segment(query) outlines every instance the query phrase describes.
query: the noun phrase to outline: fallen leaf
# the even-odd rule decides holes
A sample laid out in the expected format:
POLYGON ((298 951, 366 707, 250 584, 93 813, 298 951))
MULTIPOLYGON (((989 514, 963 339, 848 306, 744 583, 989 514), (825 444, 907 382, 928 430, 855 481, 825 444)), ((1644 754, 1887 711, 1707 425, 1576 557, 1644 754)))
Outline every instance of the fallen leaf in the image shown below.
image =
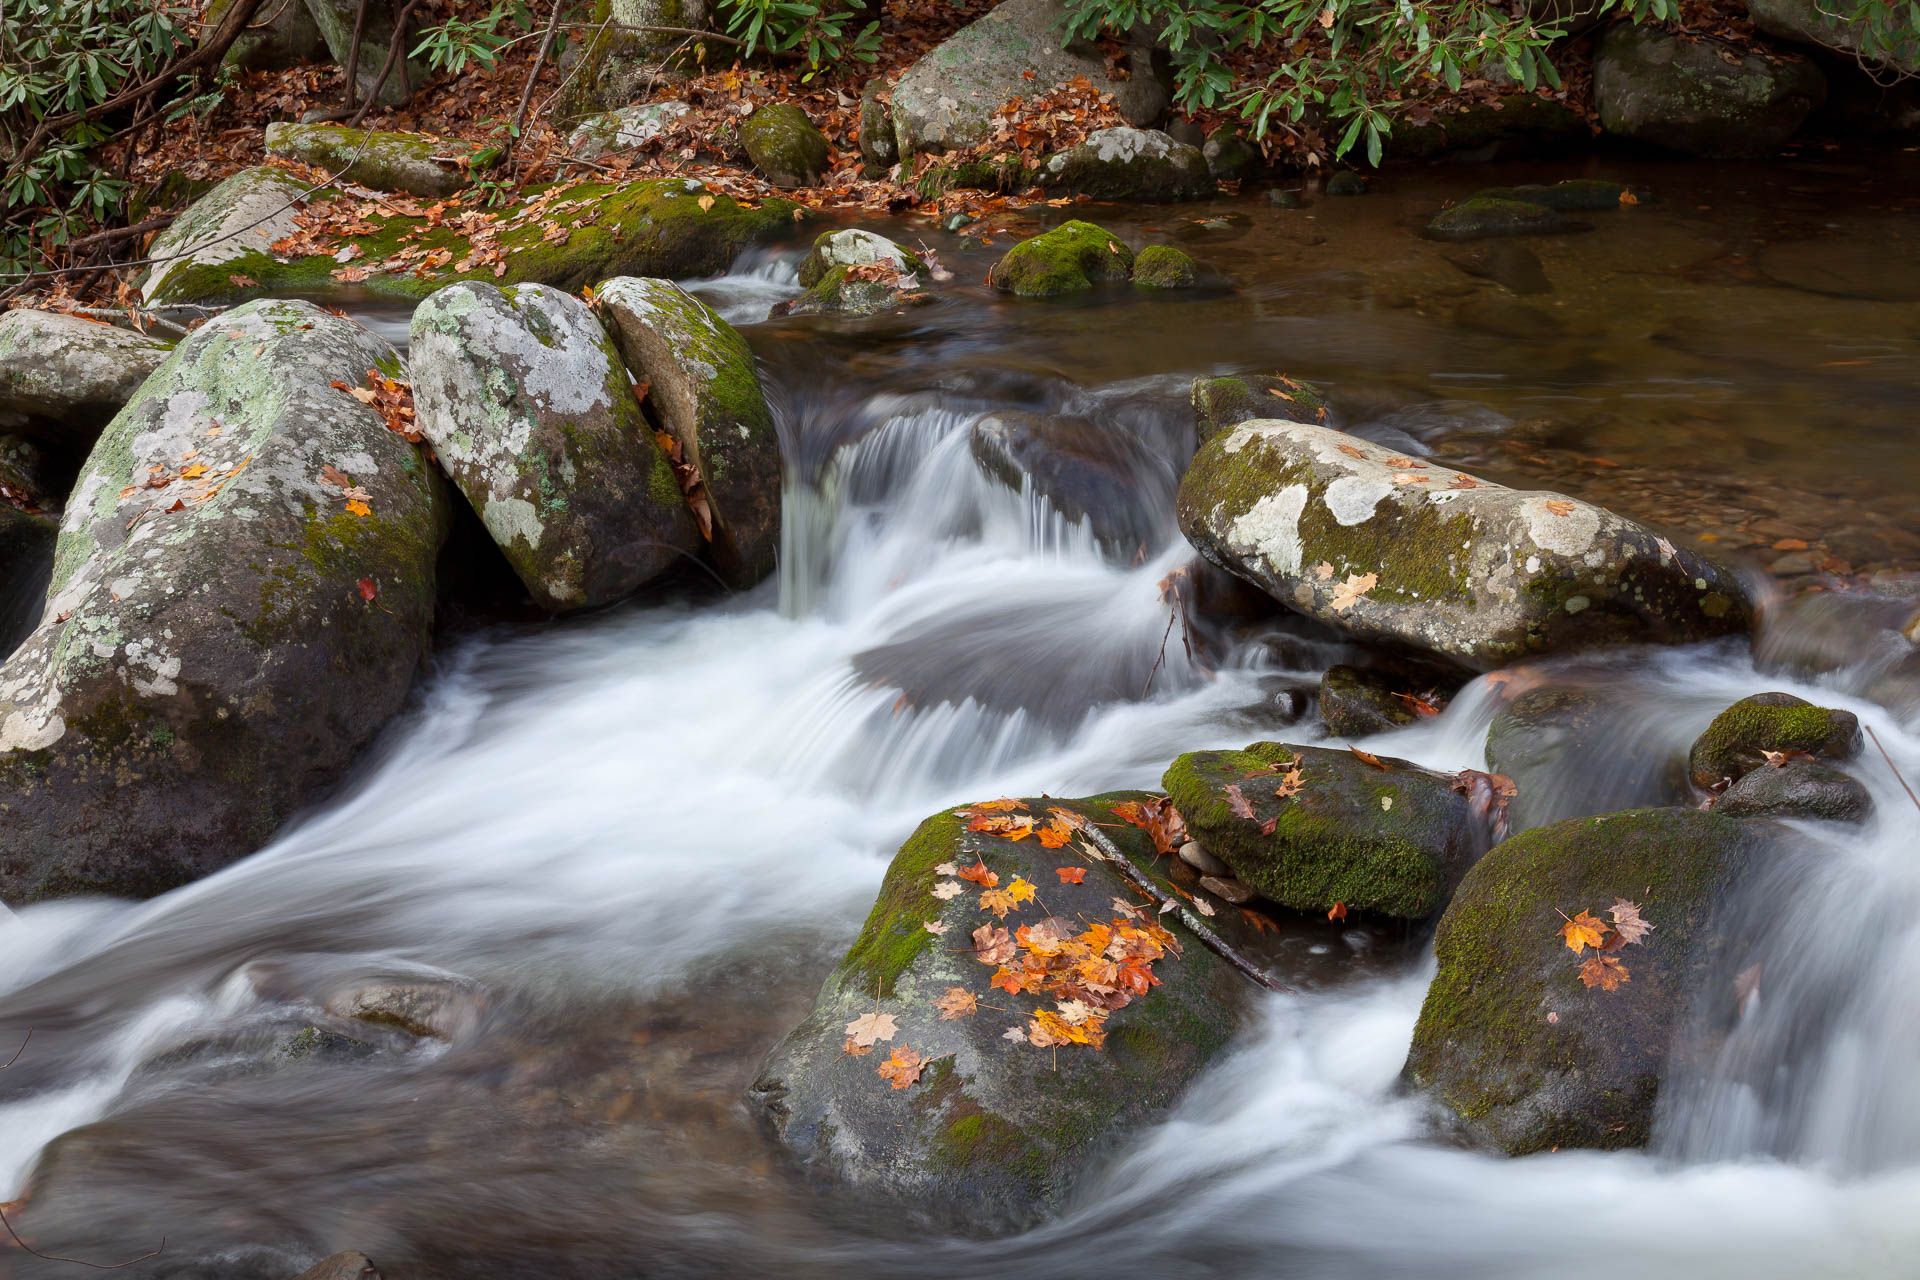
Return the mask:
POLYGON ((1035 886, 1023 878, 1016 877, 1008 886, 1007 891, 1012 900, 1016 903, 1023 903, 1035 899, 1037 892, 1035 886))
POLYGON ((1314 566, 1313 572, 1318 579, 1324 581, 1330 579, 1334 572, 1334 568, 1329 562, 1321 561, 1314 566))
POLYGON ((978 884, 984 888, 993 888, 999 884, 999 876, 987 868, 983 860, 978 860, 974 866, 958 870, 958 874, 961 878, 978 884))
POLYGON ((182 470, 180 478, 188 480, 197 479, 206 474, 208 468, 203 464, 197 463, 182 470))
POLYGON ((891 1055, 877 1070, 877 1074, 890 1082, 892 1088, 898 1090, 905 1089, 918 1082, 924 1065, 921 1056, 903 1043, 892 1051, 891 1055))
POLYGON ((860 1045, 850 1038, 843 1043, 842 1051, 844 1055, 853 1057, 866 1056, 872 1052, 873 1045, 860 1045))
POLYGON ((1363 575, 1350 575, 1335 590, 1330 602, 1331 608, 1336 612, 1345 612, 1361 600, 1378 582, 1378 575, 1373 572, 1363 575))
POLYGON ((1237 784, 1227 784, 1224 789, 1231 812, 1238 816, 1251 819, 1257 816, 1251 805, 1237 784))
POLYGON ((936 920, 923 921, 923 929, 928 933, 934 936, 942 936, 948 931, 949 927, 945 922, 936 920))
POLYGON ((1589 946, 1597 950, 1601 948, 1608 930, 1606 924, 1583 909, 1577 916, 1568 919, 1559 931, 1565 941, 1566 946, 1578 954, 1589 946))
POLYGON ((977 1009, 977 997, 965 988, 949 987, 942 996, 933 1002, 942 1020, 955 1020, 974 1014, 977 1009))
POLYGON ((1350 744, 1349 749, 1352 754, 1370 767, 1384 771, 1389 771, 1389 767, 1382 762, 1379 757, 1355 747, 1350 744))
POLYGON ((1004 919, 1008 912, 1017 908, 1017 903, 1009 891, 997 888, 984 890, 979 896, 979 903, 982 910, 991 912, 998 918, 1004 919))
POLYGON ((879 1041, 890 1041, 898 1031, 895 1015, 869 1012, 848 1023, 845 1029, 850 1040, 857 1044, 869 1046, 879 1041))
POLYGON ((373 580, 369 578, 358 579, 357 586, 363 600, 370 602, 376 597, 376 586, 373 580))
POLYGON ((1610 912, 1615 930, 1627 945, 1640 942, 1655 926, 1640 915, 1638 904, 1616 897, 1610 912))
POLYGON ((1608 993, 1614 991, 1622 984, 1630 981, 1630 973, 1616 955, 1596 955, 1585 960, 1579 967, 1579 976, 1586 987, 1591 988, 1598 986, 1608 993))
POLYGON ((992 925, 983 925, 973 931, 972 938, 975 945, 976 959, 983 964, 1000 965, 1013 958, 1017 953, 1018 949, 1011 935, 1005 928, 992 925))
POLYGON ((1543 504, 1546 510, 1554 515, 1563 517, 1570 516, 1574 508, 1574 504, 1570 501, 1564 500, 1548 500, 1543 504))
POLYGON ((949 880, 943 880, 935 885, 931 891, 933 896, 941 900, 950 900, 963 892, 963 888, 957 881, 949 880))
POLYGON ((1280 786, 1275 789, 1274 793, 1276 797, 1285 799, 1297 794, 1301 791, 1304 784, 1303 776, 1297 762, 1280 778, 1280 786))
POLYGON ((1077 885, 1082 883, 1087 873, 1087 869, 1083 867, 1060 867, 1055 870, 1063 884, 1077 885))
POLYGON ((1637 205, 1641 201, 1629 190, 1622 190, 1618 198, 1618 203, 1622 205, 1637 205))
POLYGON ((1336 902, 1327 913, 1327 918, 1331 921, 1341 921, 1347 918, 1348 908, 1344 902, 1336 902))
POLYGON ((346 503, 345 510, 348 514, 364 517, 371 515, 371 508, 366 502, 355 499, 346 503))
POLYGON ((943 876, 957 876, 959 873, 957 866, 951 862, 948 862, 937 865, 934 869, 936 875, 943 876))

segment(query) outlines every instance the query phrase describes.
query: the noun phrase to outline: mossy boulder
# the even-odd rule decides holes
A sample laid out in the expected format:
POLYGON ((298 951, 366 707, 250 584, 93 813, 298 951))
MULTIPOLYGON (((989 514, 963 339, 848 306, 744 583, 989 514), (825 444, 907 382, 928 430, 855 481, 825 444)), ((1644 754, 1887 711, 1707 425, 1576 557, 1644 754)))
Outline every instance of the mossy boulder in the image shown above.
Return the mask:
POLYGON ((995 288, 1024 297, 1048 297, 1091 290, 1098 283, 1127 281, 1132 274, 1134 252, 1118 237, 1093 224, 1076 219, 1016 245, 1001 258, 990 273, 995 288))
POLYGON ((1199 148, 1176 140, 1162 131, 1117 127, 1096 131, 1084 141, 1043 160, 1038 174, 1041 185, 1052 191, 1086 195, 1105 200, 1174 201, 1204 198, 1216 192, 1216 183, 1199 148))
POLYGON ((797 276, 806 293, 786 308, 787 314, 832 314, 862 316, 893 310, 911 299, 928 300, 922 290, 932 279, 932 270, 921 256, 876 233, 856 227, 822 233, 801 265, 797 276))
POLYGON ((629 595, 698 550, 700 538, 669 461, 652 436, 616 346, 585 304, 546 285, 528 284, 501 289, 477 283, 453 285, 426 299, 414 313, 408 339, 417 422, 444 467, 540 607, 556 613, 602 605, 629 595))
POLYGON ((1033 185, 1036 171, 1018 156, 1012 156, 1002 159, 983 158, 953 160, 934 163, 925 168, 914 181, 914 190, 925 200, 930 201, 955 190, 974 190, 998 193, 1011 193, 1033 185))
POLYGON ((1367 187, 1366 180, 1359 174, 1351 170, 1339 170, 1332 174, 1326 182, 1325 193, 1331 197, 1355 197, 1365 194, 1367 187))
POLYGON ((360 0, 304 0, 336 65, 347 67, 359 27, 359 53, 356 68, 357 97, 362 101, 380 87, 374 103, 381 108, 403 105, 426 80, 430 70, 425 62, 407 55, 407 49, 416 41, 418 28, 410 21, 408 31, 395 33, 395 16, 404 5, 391 0, 368 0, 363 23, 360 19, 360 0), (404 44, 400 54, 384 82, 380 77, 396 39, 404 44))
MULTIPOLYGON (((264 0, 243 31, 229 47, 223 61, 230 66, 250 70, 277 70, 320 58, 326 51, 324 40, 304 0, 264 0)), ((223 22, 234 0, 209 0, 202 16, 203 31, 209 34, 223 22)))
POLYGON ((1190 397, 1196 416, 1196 444, 1203 445, 1222 430, 1253 419, 1275 419, 1310 424, 1326 424, 1329 409, 1322 391, 1313 384, 1279 375, 1241 374, 1229 376, 1195 378, 1190 397))
POLYGON ((1350 751, 1263 742, 1241 750, 1202 751, 1178 757, 1162 781, 1193 837, 1232 869, 1237 879, 1273 902, 1304 912, 1325 912, 1336 905, 1408 919, 1422 919, 1441 909, 1483 845, 1465 793, 1453 787, 1453 778, 1398 759, 1381 758, 1377 767, 1350 751))
POLYGON ((265 143, 267 154, 309 165, 330 173, 343 173, 346 180, 378 190, 400 192, 431 198, 446 197, 468 185, 469 177, 459 160, 471 157, 479 149, 473 144, 419 133, 364 130, 335 125, 274 122, 266 128, 265 143))
MULTIPOLYGON (((1225 1049, 1249 1012, 1254 988, 1189 930, 1186 910, 1163 915, 1082 838, 1057 849, 969 830, 969 820, 944 812, 925 821, 895 856, 864 929, 824 984, 811 1015, 773 1049, 751 1091, 776 1140, 801 1169, 870 1209, 973 1235, 999 1235, 1022 1229, 1060 1209, 1089 1167, 1136 1128, 1165 1114, 1199 1073, 1225 1049), (1059 997, 989 987, 999 963, 983 963, 975 953, 975 929, 1060 931, 1077 938, 1092 925, 1114 933, 1108 957, 1162 953, 1151 965, 1156 984, 1091 1025, 1104 1033, 1104 1047, 1040 1047, 1026 1038, 1036 1012, 1057 1013, 1059 997), (999 918, 982 908, 980 888, 952 874, 983 861, 1003 892, 1022 880, 1038 891, 999 918), (849 1023, 875 1011, 897 1019, 897 1032, 858 1057, 846 1050, 849 1023), (910 1047, 927 1064, 915 1084, 896 1090, 876 1070, 893 1051, 910 1047), (975 1013, 943 1019, 933 1003, 956 986, 980 1002, 975 1013), (1166 927, 1151 946, 1119 938, 1120 927, 1149 931, 1166 927), (1062 866, 1085 871, 1080 883, 1068 883, 1055 873, 1062 866)), ((1121 855, 1141 867, 1153 867, 1153 846, 1102 802, 1036 799, 1023 812, 1050 823, 1050 807, 1099 824, 1121 855)))
POLYGON ((271 246, 298 230, 295 206, 309 187, 286 170, 261 166, 238 171, 195 201, 152 241, 148 255, 156 260, 142 286, 142 299, 149 304, 176 302, 225 302, 243 290, 231 280, 263 262, 272 263, 271 246))
POLYGON ((1157 550, 1162 540, 1162 516, 1178 482, 1173 466, 1128 431, 1076 417, 1004 411, 981 416, 971 429, 971 452, 982 472, 1018 492, 1033 493, 1070 522, 1086 522, 1100 546, 1109 555, 1127 564, 1144 551, 1157 550))
POLYGON ((30 433, 55 449, 80 456, 90 449, 101 427, 121 409, 172 348, 173 343, 70 315, 22 309, 0 314, 0 430, 30 433))
POLYGON ((1518 831, 1570 818, 1620 810, 1683 804, 1689 801, 1684 765, 1670 746, 1643 736, 1648 722, 1644 708, 1601 689, 1572 685, 1545 685, 1508 694, 1509 684, 1493 690, 1500 701, 1488 731, 1485 754, 1488 770, 1513 778, 1519 792, 1508 804, 1509 830, 1518 831))
POLYGON ((1394 682, 1376 671, 1336 664, 1323 674, 1319 689, 1319 714, 1332 735, 1339 738, 1358 738, 1391 731, 1415 723, 1420 715, 1406 698, 1398 696, 1403 690, 1394 682))
POLYGON ((831 148, 829 141, 801 108, 790 103, 769 103, 757 109, 741 129, 741 141, 757 171, 777 186, 791 188, 816 186, 827 173, 831 148))
POLYGON ((637 148, 653 140, 674 122, 691 112, 691 106, 687 102, 669 100, 636 104, 592 116, 582 121, 569 136, 567 150, 570 156, 591 160, 613 151, 637 148))
POLYGON ((1775 153, 1826 98, 1826 80, 1816 65, 1799 58, 1741 50, 1711 37, 1683 39, 1657 27, 1619 23, 1607 29, 1594 52, 1594 100, 1602 127, 1609 134, 1692 155, 1716 159, 1763 157, 1775 153))
POLYGON ((683 460, 698 469, 711 521, 710 554, 721 575, 738 589, 752 585, 773 571, 780 538, 783 467, 779 440, 751 350, 740 334, 710 307, 666 280, 621 276, 596 287, 596 308, 635 378, 650 384, 646 403, 657 424, 679 442, 683 460))
POLYGON ((1588 229, 1586 225, 1568 219, 1551 207, 1533 201, 1476 195, 1436 214, 1429 220, 1426 230, 1429 237, 1447 241, 1465 241, 1500 236, 1514 236, 1561 233, 1588 229))
POLYGON ((1158 289, 1181 289, 1194 287, 1198 282, 1198 270, 1191 257, 1178 248, 1165 245, 1154 245, 1143 248, 1135 258, 1133 280, 1135 286, 1158 289))
POLYGON ((1874 808, 1870 791, 1858 780, 1839 768, 1818 759, 1793 759, 1778 767, 1760 767, 1749 772, 1718 797, 1712 809, 1726 817, 1757 817, 1808 818, 1857 823, 1865 822, 1874 808))
POLYGON ((369 369, 400 372, 393 349, 359 326, 304 302, 267 301, 236 309, 185 339, 101 434, 65 512, 48 599, 38 629, 0 670, 0 896, 14 902, 78 893, 144 896, 178 886, 259 848, 320 787, 335 781, 403 703, 431 639, 437 555, 451 516, 439 474, 371 408, 331 384, 363 382, 369 369))
POLYGON ((1554 493, 1511 489, 1323 427, 1253 419, 1213 436, 1195 455, 1180 488, 1176 509, 1182 531, 1207 559, 1261 587, 1283 604, 1367 642, 1435 656, 1472 671, 1504 666, 1527 654, 1628 643, 1679 643, 1744 631, 1753 609, 1736 575, 1610 511, 1554 493))
POLYGON ((1113 95, 1116 108, 1129 125, 1154 125, 1165 115, 1170 100, 1168 88, 1155 66, 1150 42, 1128 43, 1121 59, 1129 74, 1122 81, 1109 78, 1106 56, 1096 44, 1080 40, 1062 41, 1066 15, 1065 0, 1006 0, 925 54, 897 80, 891 95, 897 144, 902 157, 965 149, 989 140, 997 113, 1011 99, 1033 100, 1083 78, 1113 95))
POLYGON ((901 159, 894 126, 890 92, 884 80, 876 78, 868 81, 861 94, 857 139, 863 162, 863 176, 871 179, 885 176, 901 159))
MULTIPOLYGON (((1404 1076, 1452 1114, 1468 1138, 1512 1156, 1562 1148, 1631 1148, 1647 1143, 1661 1081, 1691 1006, 1737 943, 1717 927, 1743 873, 1764 849, 1762 829, 1708 812, 1686 809, 1648 809, 1574 819, 1522 833, 1495 847, 1469 872, 1440 921, 1435 942, 1438 969, 1416 1027, 1404 1076), (1560 931, 1566 918, 1587 911, 1604 920, 1616 898, 1636 903, 1653 931, 1615 953, 1628 975, 1614 990, 1586 986, 1560 931)), ((1718 996, 1731 1007, 1730 988, 1718 996)))
POLYGON ((1853 759, 1864 741, 1857 717, 1849 711, 1819 707, 1787 693, 1771 692, 1749 696, 1720 713, 1694 743, 1689 754, 1689 772, 1696 787, 1712 789, 1740 779, 1767 763, 1765 752, 1803 752, 1829 760, 1853 759))
POLYGON ((254 168, 232 178, 191 207, 163 238, 182 232, 167 244, 207 246, 182 262, 158 265, 142 290, 151 303, 227 304, 270 293, 295 292, 318 298, 367 296, 419 299, 445 286, 476 275, 498 286, 541 282, 570 292, 619 273, 684 279, 724 272, 747 246, 772 239, 794 227, 798 206, 777 198, 749 208, 693 179, 670 178, 626 183, 592 183, 529 194, 520 204, 499 211, 492 229, 499 261, 475 264, 476 244, 452 225, 431 225, 427 217, 371 211, 372 232, 339 241, 325 252, 285 258, 274 254, 269 246, 299 229, 290 211, 276 216, 267 226, 215 247, 210 241, 268 212, 304 189, 281 170, 254 168), (429 266, 419 254, 388 271, 386 258, 415 248, 440 265, 429 266), (228 190, 241 181, 270 188, 272 204, 255 185, 228 190), (549 239, 554 224, 566 228, 564 236, 549 239))
POLYGON ((1485 189, 1476 193, 1474 198, 1514 201, 1536 204, 1560 212, 1598 212, 1618 209, 1630 189, 1624 184, 1598 179, 1571 179, 1551 184, 1527 184, 1511 187, 1485 189))

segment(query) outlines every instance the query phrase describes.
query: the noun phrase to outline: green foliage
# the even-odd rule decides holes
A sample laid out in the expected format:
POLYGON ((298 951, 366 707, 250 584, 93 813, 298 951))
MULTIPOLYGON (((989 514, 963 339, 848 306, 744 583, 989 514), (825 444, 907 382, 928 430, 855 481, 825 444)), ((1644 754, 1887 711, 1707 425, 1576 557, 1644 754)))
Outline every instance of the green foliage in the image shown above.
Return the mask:
MULTIPOLYGON (((498 0, 485 16, 474 21, 451 17, 440 26, 423 31, 421 40, 409 52, 409 57, 424 57, 432 69, 460 75, 470 63, 489 70, 496 65, 501 51, 515 39, 502 31, 502 26, 510 21, 522 31, 532 31, 535 20, 531 10, 520 0, 498 0)), ((556 47, 550 50, 550 57, 557 59, 561 50, 561 33, 556 32, 556 47)))
POLYGON ((1868 71, 1884 83, 1913 74, 1898 70, 1897 63, 1910 67, 1920 62, 1920 0, 1818 0, 1814 7, 1819 16, 1838 29, 1829 33, 1837 37, 1843 32, 1850 43, 1844 46, 1836 42, 1833 47, 1856 54, 1868 71))
POLYGON ((875 63, 880 43, 879 21, 871 21, 857 31, 851 29, 862 11, 846 5, 843 0, 722 0, 728 32, 746 42, 745 55, 751 57, 759 51, 801 57, 808 68, 802 79, 807 82, 822 71, 847 62, 875 63))

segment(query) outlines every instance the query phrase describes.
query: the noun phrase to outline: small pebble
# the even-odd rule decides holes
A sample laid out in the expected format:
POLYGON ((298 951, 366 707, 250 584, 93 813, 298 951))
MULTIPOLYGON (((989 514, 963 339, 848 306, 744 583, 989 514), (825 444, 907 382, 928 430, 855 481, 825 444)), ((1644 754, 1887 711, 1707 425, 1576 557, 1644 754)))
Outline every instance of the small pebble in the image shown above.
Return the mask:
POLYGON ((1178 851, 1181 860, 1204 875, 1224 877, 1232 875, 1231 870, 1226 864, 1203 848, 1199 843, 1190 840, 1183 844, 1178 851))
POLYGON ((1254 890, 1237 881, 1222 879, 1212 875, 1203 875, 1200 880, 1201 887, 1227 901, 1240 906, 1254 898, 1254 890))

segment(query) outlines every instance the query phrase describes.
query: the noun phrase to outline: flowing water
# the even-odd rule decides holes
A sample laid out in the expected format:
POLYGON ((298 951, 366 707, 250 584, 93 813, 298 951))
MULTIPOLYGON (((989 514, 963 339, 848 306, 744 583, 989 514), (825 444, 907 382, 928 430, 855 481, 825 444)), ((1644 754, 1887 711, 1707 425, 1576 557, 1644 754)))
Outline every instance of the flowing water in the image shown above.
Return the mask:
MULTIPOLYGON (((1871 753, 1849 766, 1875 794, 1876 819, 1843 835, 1809 825, 1752 904, 1769 938, 1763 988, 1716 1059, 1675 1072, 1649 1152, 1500 1159, 1454 1148, 1396 1081, 1433 962, 1424 940, 1304 923, 1285 934, 1299 993, 1266 996, 1254 1029, 1166 1121, 1108 1155, 1059 1220, 1010 1241, 929 1238, 790 1178, 747 1111, 742 1091, 862 922, 891 851, 924 815, 968 799, 1150 785, 1179 751, 1317 734, 1296 693, 1348 653, 1336 638, 1284 620, 1172 637, 1158 583, 1186 560, 1159 473, 1139 477, 1145 542, 1114 557, 1038 499, 988 481, 971 460, 967 431, 982 411, 1037 408, 1129 434, 1174 475, 1193 447, 1185 384, 1198 372, 1278 369, 1326 383, 1349 429, 1611 503, 1710 546, 1775 555, 1773 521, 1855 568, 1914 568, 1920 248, 1899 217, 1920 200, 1912 175, 1840 165, 1628 172, 1648 198, 1581 235, 1528 243, 1550 289, 1509 256, 1492 286, 1410 232, 1420 212, 1468 186, 1434 175, 1294 211, 1252 200, 1097 215, 1127 236, 1178 240, 1235 283, 1188 298, 1016 304, 973 287, 1008 233, 927 239, 959 277, 942 305, 867 323, 779 320, 752 325, 790 460, 779 578, 738 597, 703 591, 555 625, 470 628, 444 644, 415 707, 340 791, 247 861, 153 902, 63 901, 0 916, 0 1058, 32 1039, 0 1081, 0 1197, 38 1249, 111 1262, 168 1244, 128 1274, 287 1278, 329 1251, 363 1249, 393 1277, 708 1275, 1529 1277, 1576 1265, 1650 1276, 1910 1276, 1920 1243, 1919 843, 1892 770, 1871 753), (378 1036, 378 1054, 261 1065, 335 993, 374 980, 451 980, 467 992, 450 1042, 378 1036)), ((1620 751, 1671 756, 1735 698, 1776 687, 1858 712, 1909 777, 1920 777, 1920 724, 1871 701, 1860 655, 1816 634, 1796 675, 1762 673, 1743 644, 1540 664, 1529 675, 1606 687, 1637 722, 1620 751)), ((1479 767, 1495 693, 1476 681, 1438 718, 1370 744, 1439 768, 1479 767)), ((790 250, 699 287, 743 325, 796 291, 790 250)), ((0 1247, 0 1277, 70 1273, 0 1247)), ((1608 764, 1589 761, 1556 782, 1577 797, 1608 764)))

